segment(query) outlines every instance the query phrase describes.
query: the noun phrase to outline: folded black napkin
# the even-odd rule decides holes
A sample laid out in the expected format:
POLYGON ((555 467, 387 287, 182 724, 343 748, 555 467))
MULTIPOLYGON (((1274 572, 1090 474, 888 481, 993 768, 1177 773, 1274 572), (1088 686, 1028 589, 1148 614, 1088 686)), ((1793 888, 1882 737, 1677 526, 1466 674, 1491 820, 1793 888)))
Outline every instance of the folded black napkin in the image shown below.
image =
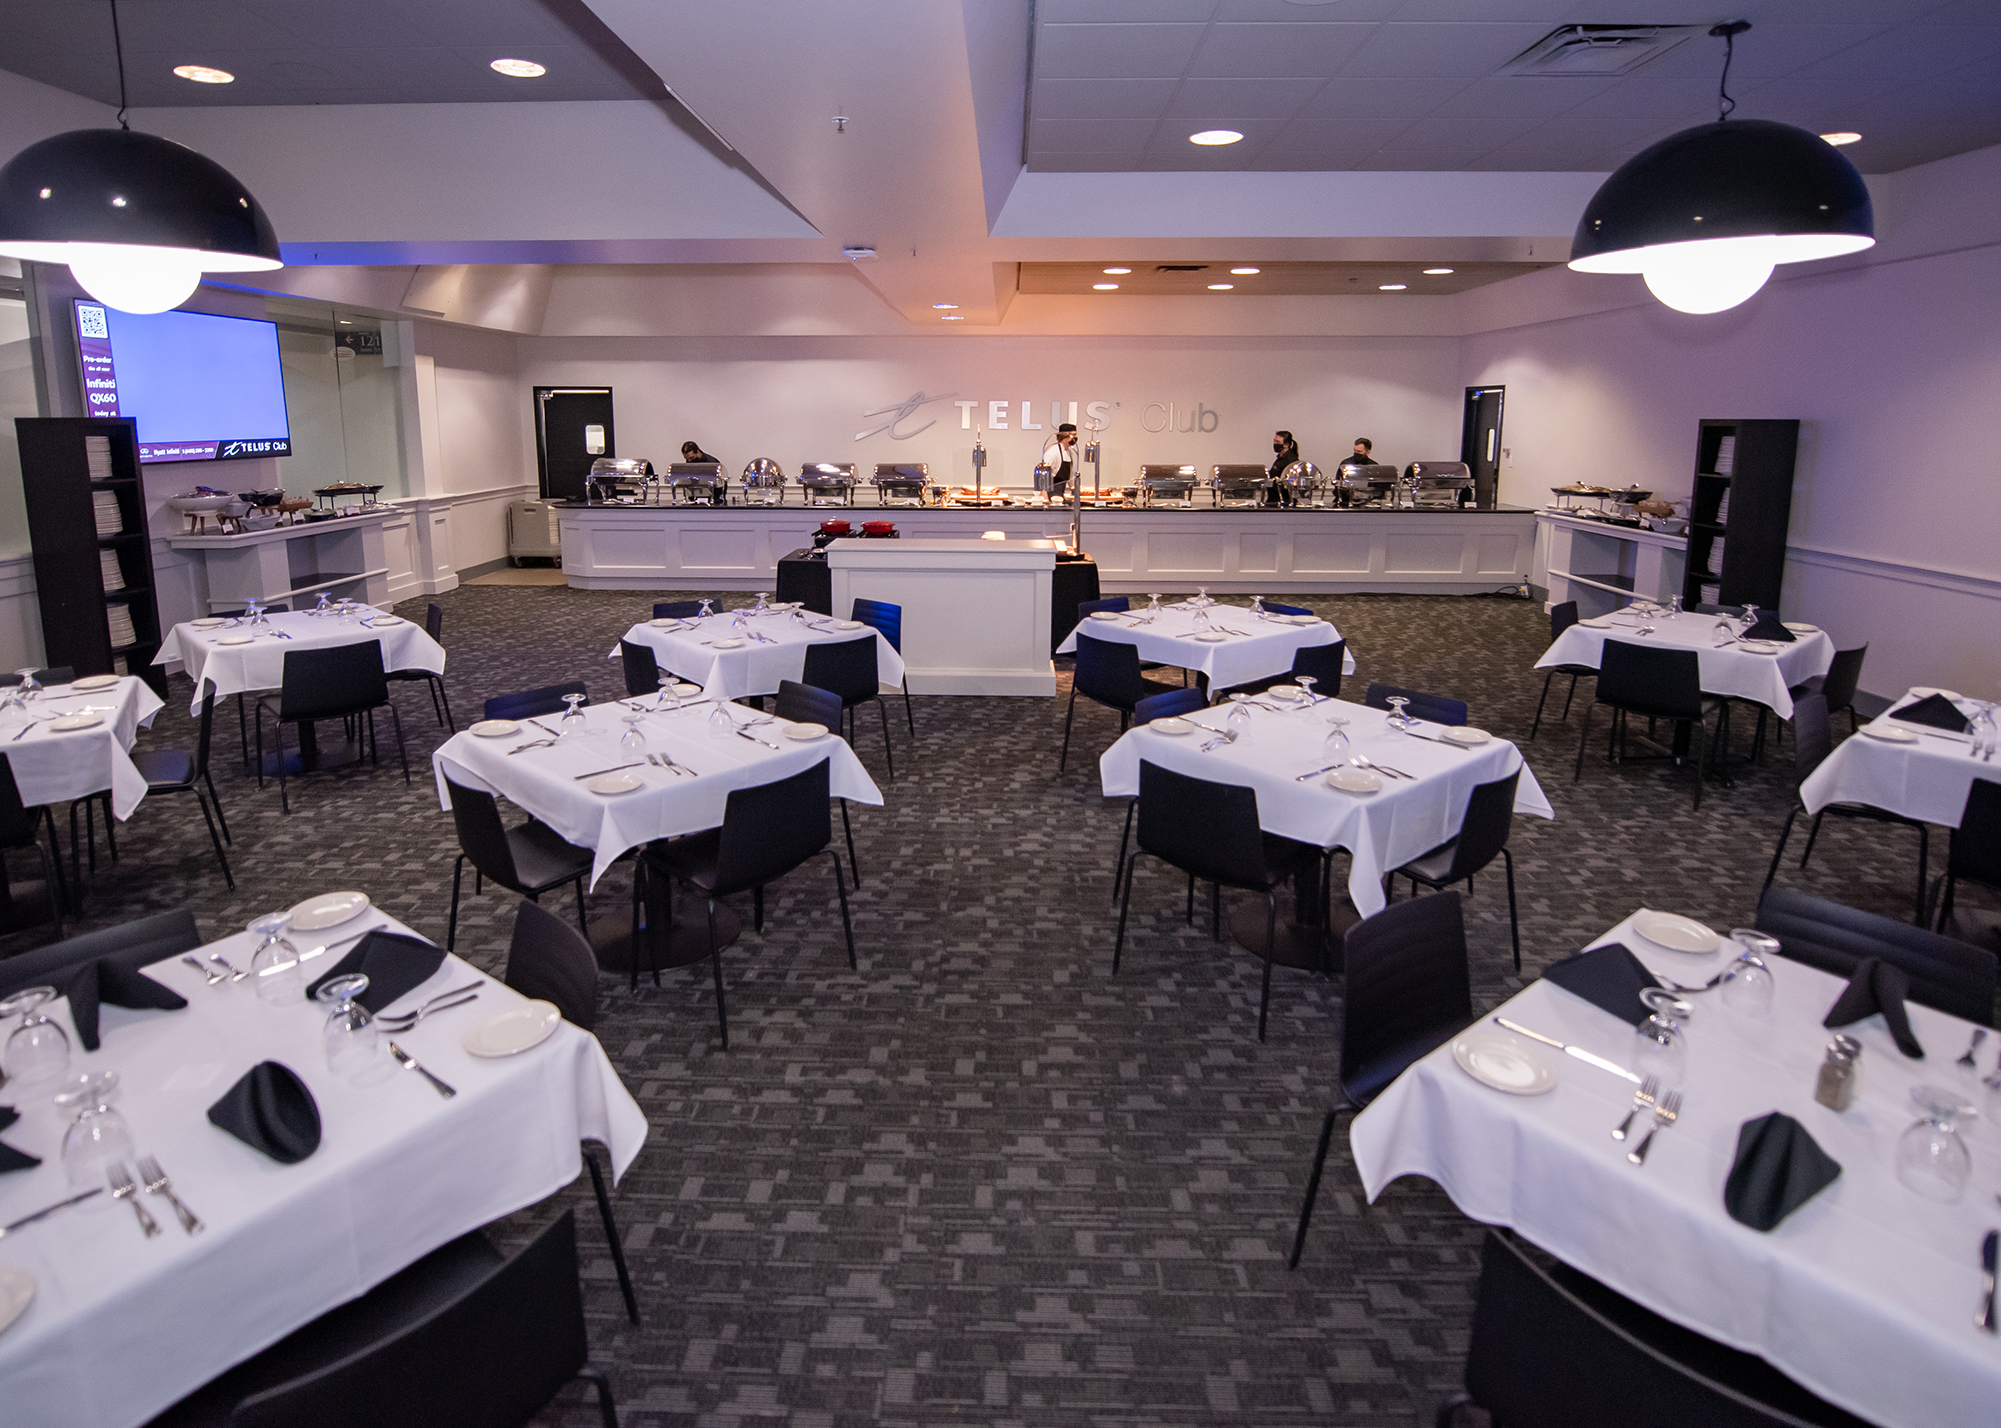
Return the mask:
POLYGON ((1970 722, 1953 703, 1942 695, 1935 693, 1891 713, 1889 718, 1956 733, 1963 733, 1969 730, 1970 722))
POLYGON ((250 1069, 224 1096, 208 1109, 207 1116, 213 1124, 281 1163, 290 1164, 303 1160, 315 1151, 320 1143, 321 1127, 316 1104, 309 1090, 293 1071, 279 1063, 266 1060, 250 1069))
POLYGON ((1745 1123, 1740 1128, 1736 1155, 1724 1188, 1725 1209, 1735 1220, 1759 1231, 1768 1231, 1837 1178, 1843 1167, 1825 1154, 1804 1127, 1790 1117, 1776 1111, 1745 1123))
POLYGON ((1900 1051, 1909 1058, 1923 1059, 1924 1051, 1911 1029, 1905 1005, 1910 979, 1899 967, 1871 956, 1859 963, 1848 985, 1825 1017, 1823 1025, 1830 1028, 1848 1025, 1880 1012, 1883 1016, 1900 1051))
POLYGON ((1787 628, 1776 611, 1761 611, 1755 623, 1745 634, 1743 638, 1783 643, 1795 642, 1797 638, 1794 632, 1787 628))
POLYGON ((367 934, 336 966, 314 981, 306 990, 309 1000, 323 984, 334 977, 358 972, 368 977, 369 985, 356 1002, 372 1013, 379 1012, 431 977, 442 963, 444 951, 420 938, 379 930, 367 934))
POLYGON ((183 997, 138 970, 112 958, 101 958, 79 966, 65 988, 73 1023, 86 1051, 96 1051, 99 1046, 99 1014, 101 1003, 130 1008, 177 1010, 188 1005, 183 997))
POLYGON ((1649 1013, 1637 996, 1641 989, 1661 985, 1623 944, 1614 943, 1584 952, 1547 967, 1542 974, 1545 979, 1638 1027, 1649 1013))
MULTIPOLYGON (((30 1168, 41 1163, 39 1159, 0 1143, 0 1173, 30 1168)), ((0 1130, 4 1130, 18 1118, 18 1113, 11 1107, 0 1106, 0 1130)))

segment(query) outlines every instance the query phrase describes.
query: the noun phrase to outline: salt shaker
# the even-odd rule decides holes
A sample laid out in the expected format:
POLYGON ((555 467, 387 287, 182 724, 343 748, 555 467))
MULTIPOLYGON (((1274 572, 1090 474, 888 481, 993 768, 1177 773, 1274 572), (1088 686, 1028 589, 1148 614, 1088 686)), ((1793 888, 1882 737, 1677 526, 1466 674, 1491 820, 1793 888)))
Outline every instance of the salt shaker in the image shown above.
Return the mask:
POLYGON ((1862 1049, 1860 1042, 1848 1036, 1837 1034, 1828 1045, 1824 1062, 1819 1069, 1814 1099, 1837 1112, 1846 1110, 1853 1101, 1859 1077, 1858 1059, 1862 1049))

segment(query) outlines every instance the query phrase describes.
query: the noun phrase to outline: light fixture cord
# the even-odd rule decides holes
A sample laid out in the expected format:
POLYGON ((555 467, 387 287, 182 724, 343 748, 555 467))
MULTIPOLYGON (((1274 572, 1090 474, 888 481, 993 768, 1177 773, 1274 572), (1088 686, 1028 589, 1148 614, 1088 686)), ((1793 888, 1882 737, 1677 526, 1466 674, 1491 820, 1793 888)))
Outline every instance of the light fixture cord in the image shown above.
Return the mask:
POLYGON ((117 11, 117 0, 109 0, 118 73, 120 102, 117 118, 120 128, 129 131, 129 124, 126 117, 127 104, 126 80, 122 52, 122 40, 117 11))
POLYGON ((1737 102, 1729 94, 1727 89, 1728 77, 1734 53, 1734 40, 1737 35, 1751 28, 1750 22, 1741 20, 1717 25, 1711 29, 1710 35, 1725 38, 1726 56, 1719 82, 1719 123, 1727 120, 1737 106, 1737 102))

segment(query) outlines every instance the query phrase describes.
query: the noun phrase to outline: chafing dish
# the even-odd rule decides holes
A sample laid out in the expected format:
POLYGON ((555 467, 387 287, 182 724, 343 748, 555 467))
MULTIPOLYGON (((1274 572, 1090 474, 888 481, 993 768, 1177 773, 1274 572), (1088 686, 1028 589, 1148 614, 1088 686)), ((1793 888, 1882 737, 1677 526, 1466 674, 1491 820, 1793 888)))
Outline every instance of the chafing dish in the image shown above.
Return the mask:
POLYGON ((650 461, 642 458, 623 458, 601 457, 594 461, 586 478, 585 495, 587 504, 598 504, 634 498, 643 502, 647 488, 653 482, 654 474, 650 461))
POLYGON ((1392 464, 1343 461, 1337 470, 1338 488, 1344 498, 1338 504, 1357 506, 1372 504, 1395 506, 1399 476, 1398 469, 1392 464))
POLYGON ((1196 468, 1191 465, 1142 464, 1137 485, 1138 503, 1143 507, 1192 508, 1193 493, 1197 478, 1196 468))
POLYGON ((1310 462, 1299 461, 1289 464, 1281 474, 1280 482, 1292 496, 1295 505, 1317 508, 1326 505, 1328 482, 1321 468, 1310 462))
POLYGON ((1474 485, 1470 467, 1462 462, 1416 461, 1406 469, 1406 483, 1411 492, 1413 509, 1455 509, 1465 501, 1470 501, 1474 485))
POLYGON ((885 506, 921 506, 925 504, 925 493, 928 482, 928 465, 920 463, 876 463, 871 481, 878 491, 879 504, 885 506))
POLYGON ((1216 508, 1251 508, 1263 504, 1270 478, 1266 468, 1257 465, 1226 464, 1213 466, 1210 483, 1216 508))
POLYGON ((747 464, 740 478, 745 505, 782 506, 786 479, 783 470, 777 462, 768 458, 758 458, 747 464))
POLYGON ((1038 464, 1033 468, 1032 475, 1033 490, 1046 495, 1054 490, 1054 468, 1046 464, 1038 464))
POLYGON ((376 496, 383 488, 382 484, 374 484, 347 481, 332 483, 324 487, 314 489, 314 496, 324 503, 327 509, 335 509, 343 497, 361 497, 361 505, 373 504, 376 496))
POLYGON ((1611 494, 1607 488, 1582 484, 1574 484, 1566 486, 1549 488, 1558 498, 1556 509, 1562 511, 1577 511, 1579 498, 1601 499, 1611 494))
POLYGON ((670 504, 722 505, 726 503, 727 478, 723 473, 719 462, 671 463, 662 482, 667 488, 670 504))
POLYGON ((798 481, 808 506, 849 506, 853 504, 853 494, 856 481, 854 463, 806 463, 801 466, 798 481))

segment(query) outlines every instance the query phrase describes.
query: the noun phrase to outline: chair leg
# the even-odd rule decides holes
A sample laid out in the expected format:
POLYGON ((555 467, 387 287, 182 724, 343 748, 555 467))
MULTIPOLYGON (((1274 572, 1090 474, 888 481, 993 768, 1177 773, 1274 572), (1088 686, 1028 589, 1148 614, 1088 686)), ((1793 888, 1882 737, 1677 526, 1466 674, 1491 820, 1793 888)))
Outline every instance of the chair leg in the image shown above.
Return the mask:
MULTIPOLYGON (((72 801, 69 811, 69 819, 71 826, 72 852, 72 861, 71 876, 73 881, 80 885, 82 880, 81 845, 78 829, 78 812, 77 801, 72 801)), ((94 870, 94 848, 93 850, 93 872, 94 870)))
POLYGON ((1188 927, 1193 927, 1193 913, 1196 885, 1195 877, 1190 873, 1187 880, 1185 923, 1188 927))
POLYGON ((1272 956, 1276 932, 1276 892, 1268 888, 1266 895, 1268 905, 1267 930, 1258 1027, 1258 1038, 1261 1043, 1265 1040, 1270 988, 1273 962, 1272 956))
MULTIPOLYGON (((1699 812, 1705 783, 1705 756, 1704 742, 1707 731, 1707 725, 1699 718, 1692 722, 1691 737, 1695 759, 1696 782, 1694 809, 1699 812)), ((1719 713, 1718 739, 1711 741, 1711 752, 1728 747, 1724 741, 1723 714, 1719 713)))
POLYGON ((191 788, 201 808, 219 862, 225 875, 226 885, 232 892, 234 889, 233 873, 230 868, 206 798, 199 788, 191 788))
MULTIPOLYGON (((283 720, 275 721, 275 732, 277 736, 277 762, 278 778, 281 794, 281 813, 289 815, 289 803, 285 764, 284 729, 283 720)), ((259 710, 260 728, 259 746, 261 763, 261 709, 259 710)))
POLYGON ((1936 929, 1942 930, 1952 916, 1956 883, 1956 875, 1949 870, 1944 876, 1942 894, 1940 898, 1936 929))
POLYGON ((1137 849, 1127 861, 1124 873, 1124 888, 1120 906, 1120 914, 1115 944, 1112 972, 1115 977, 1119 969, 1137 860, 1143 853, 1137 849))
MULTIPOLYGON (((73 913, 81 911, 81 883, 73 885, 65 879, 57 827, 52 811, 45 806, 40 813, 47 826, 48 838, 48 853, 44 865, 46 884, 51 889, 52 907, 68 907, 73 913)), ((58 931, 60 936, 60 916, 58 912, 58 931)))
POLYGON ((888 725, 887 706, 878 693, 874 701, 877 705, 882 722, 883 735, 885 742, 886 763, 889 777, 894 780, 893 754, 888 725))
POLYGON ((1511 850, 1504 846, 1501 850, 1504 861, 1504 868, 1508 894, 1514 967, 1517 974, 1521 972, 1521 951, 1515 887, 1511 850))
POLYGON ((591 945, 587 918, 585 877, 580 876, 575 880, 577 911, 580 930, 587 945, 591 945))
POLYGON ((575 1374, 577 1379, 590 1382, 596 1389, 601 1418, 601 1428, 619 1428, 617 1412, 608 1376, 600 1371, 584 1369, 575 1374))
POLYGON ((1555 673, 1553 669, 1546 677, 1532 725, 1530 743, 1535 740, 1545 704, 1547 700, 1551 683, 1555 673))
POLYGON ((112 863, 116 864, 119 860, 115 831, 115 817, 109 791, 100 794, 106 814, 106 833, 108 849, 112 863))
MULTIPOLYGON (((265 787, 261 718, 262 708, 261 704, 256 711, 255 720, 256 737, 255 750, 256 763, 255 770, 259 790, 265 787)), ((241 696, 239 696, 239 713, 241 713, 241 696)))
POLYGON ((435 681, 436 689, 444 710, 446 726, 453 734, 457 732, 454 717, 450 708, 448 691, 446 690, 442 676, 436 676, 435 681))
POLYGON ((858 859, 855 854, 854 843, 849 816, 849 805, 847 799, 841 799, 840 803, 844 833, 850 856, 850 867, 857 890, 860 884, 858 859))
POLYGON ((64 936, 63 919, 63 903, 68 895, 61 879, 59 848, 52 861, 49 851, 36 837, 35 846, 43 868, 45 889, 48 897, 57 940, 62 940, 64 936))
POLYGON ((1810 830, 1808 839, 1799 864, 1801 869, 1805 868, 1815 845, 1825 815, 1824 811, 1816 815, 1810 830))
POLYGON ((717 937, 715 921, 715 899, 710 897, 707 903, 707 923, 711 954, 713 977, 718 1006, 718 1015, 722 1050, 728 1051, 728 1038, 724 988, 720 958, 720 948, 717 937))
POLYGON ((635 1294, 602 1171, 594 1152, 587 1147, 582 1150, 582 1157, 589 1169, 601 1219, 630 1321, 635 1324, 641 1322, 635 1294))
POLYGON ((205 769, 202 780, 207 784, 209 800, 214 809, 217 820, 221 827, 223 841, 233 846, 233 838, 230 832, 211 778, 205 769))
MULTIPOLYGON (((235 696, 239 724, 240 748, 244 764, 248 767, 250 755, 250 742, 245 721, 245 697, 240 693, 235 696)), ((261 747, 260 749, 260 768, 261 766, 261 747)))
POLYGON ((1221 942, 1220 923, 1220 885, 1212 882, 1212 941, 1221 942))
MULTIPOLYGON (((392 703, 387 706, 391 716, 396 736, 400 761, 406 786, 410 785, 410 776, 404 735, 400 725, 400 713, 392 703)), ((372 711, 370 711, 369 723, 373 740, 373 728, 372 711)))
POLYGON ((761 884, 753 890, 754 931, 758 934, 762 934, 764 922, 763 888, 761 884))
POLYGON ((1581 770, 1589 734, 1589 727, 1595 707, 1595 699, 1592 705, 1588 705, 1581 724, 1578 748, 1573 776, 1573 783, 1581 779, 1581 770))
POLYGON ((1113 887, 1111 891, 1111 899, 1114 904, 1118 902, 1127 849, 1129 845, 1137 798, 1129 800, 1121 838, 1121 844, 1115 864, 1113 887))
POLYGON ((1062 752, 1059 761, 1059 775, 1067 768, 1067 751, 1071 736, 1072 723, 1074 719, 1076 692, 1074 687, 1067 707, 1062 752))
POLYGON ((1568 715, 1576 690, 1578 681, 1581 676, 1572 674, 1569 688, 1561 717, 1563 721, 1567 722, 1568 715))
POLYGON ((1760 896, 1771 887, 1795 822, 1800 810, 1797 806, 1789 812, 1784 824, 1762 887, 1760 896))
POLYGON ((837 889, 842 914, 845 940, 852 970, 858 970, 858 963, 853 938, 851 921, 845 886, 838 857, 838 853, 830 849, 829 853, 833 863, 837 889))
POLYGON ((1289 1269, 1297 1269, 1322 1176, 1325 1161, 1341 1107, 1337 1106, 1326 1112, 1311 1170, 1288 1264, 1289 1269))
POLYGON ((906 705, 906 716, 910 734, 914 737, 914 714, 906 677, 903 683, 903 693, 906 705))
POLYGON ((379 745, 373 720, 373 709, 365 712, 365 723, 361 731, 362 737, 370 752, 373 767, 379 767, 379 745))
POLYGON ((1918 830, 1920 841, 1920 854, 1918 874, 1915 921, 1917 926, 1922 927, 1926 925, 1926 889, 1928 869, 1928 853, 1929 833, 1928 826, 1921 823, 1918 830))
POLYGON ((452 951, 455 947, 456 922, 459 910, 462 876, 466 858, 462 852, 455 860, 451 902, 448 920, 448 929, 447 952, 452 951))

